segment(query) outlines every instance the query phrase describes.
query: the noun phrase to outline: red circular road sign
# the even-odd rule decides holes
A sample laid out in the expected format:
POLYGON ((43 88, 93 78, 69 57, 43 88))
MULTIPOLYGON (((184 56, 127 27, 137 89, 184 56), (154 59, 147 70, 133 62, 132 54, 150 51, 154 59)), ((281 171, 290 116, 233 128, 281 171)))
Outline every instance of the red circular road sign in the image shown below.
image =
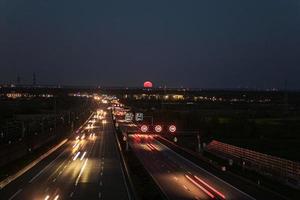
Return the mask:
POLYGON ((147 125, 142 125, 141 127, 141 131, 145 133, 146 132, 147 132, 149 128, 148 127, 147 125))
POLYGON ((172 133, 174 133, 176 130, 176 126, 174 125, 170 125, 169 127, 169 131, 172 133))
POLYGON ((160 133, 162 130, 162 126, 160 125, 156 125, 155 128, 154 128, 157 133, 160 133))

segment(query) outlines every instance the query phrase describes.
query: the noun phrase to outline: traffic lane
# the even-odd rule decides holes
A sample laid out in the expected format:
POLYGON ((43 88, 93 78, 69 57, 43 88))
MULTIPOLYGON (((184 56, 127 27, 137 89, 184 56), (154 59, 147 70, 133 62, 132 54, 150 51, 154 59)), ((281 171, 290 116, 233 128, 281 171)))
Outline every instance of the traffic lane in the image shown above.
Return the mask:
MULTIPOLYGON (((30 169, 15 180, 10 183, 5 187, 0 190, 0 194, 1 198, 8 199, 17 197, 19 194, 23 192, 23 188, 33 181, 34 178, 38 176, 42 173, 44 173, 48 167, 55 167, 56 161, 61 159, 61 156, 66 153, 65 151, 67 146, 69 145, 70 141, 67 141, 67 142, 48 156, 43 159, 30 169)), ((47 170, 51 172, 53 170, 47 170)), ((88 118, 90 119, 92 115, 88 118)))
POLYGON ((153 150, 153 148, 149 147, 147 142, 140 141, 140 142, 134 141, 136 142, 130 142, 130 144, 133 148, 137 156, 141 161, 150 174, 151 174, 155 181, 168 198, 173 199, 210 199, 206 194, 199 190, 196 186, 186 179, 182 173, 178 171, 176 167, 175 168, 168 164, 168 161, 161 159, 161 155, 153 150))
POLYGON ((66 153, 67 155, 67 147, 70 143, 69 141, 52 154, 47 157, 33 167, 21 176, 14 181, 9 184, 4 188, 0 191, 0 196, 5 199, 8 199, 17 193, 22 193, 19 191, 23 191, 23 187, 27 186, 31 182, 33 181, 33 177, 34 178, 42 172, 40 171, 45 172, 46 170, 44 169, 50 169, 51 172, 51 168, 55 168, 56 166, 56 162, 62 162, 64 157, 66 153))
POLYGON ((126 183, 122 166, 121 165, 120 156, 118 151, 117 146, 114 127, 112 123, 112 119, 110 113, 107 118, 107 123, 105 124, 104 139, 104 143, 105 143, 103 155, 105 159, 104 167, 102 171, 102 198, 105 199, 121 199, 125 200, 129 199, 128 189, 126 183), (111 192, 116 191, 118 192, 111 192))
POLYGON ((174 163, 176 163, 179 168, 181 171, 194 177, 196 176, 196 177, 214 188, 218 191, 219 191, 227 197, 225 198, 232 199, 238 199, 247 200, 254 199, 253 197, 249 195, 219 178, 210 173, 189 161, 176 153, 158 141, 154 139, 150 142, 158 148, 159 148, 163 155, 174 163))
MULTIPOLYGON (((54 183, 65 169, 67 169, 67 168, 71 161, 73 156, 72 149, 73 142, 71 141, 70 141, 62 153, 47 166, 46 167, 42 169, 37 173, 29 180, 27 184, 24 184, 21 190, 22 191, 17 194, 19 195, 13 196, 13 195, 8 198, 10 198, 15 197, 13 198, 30 199, 38 199, 45 195, 51 188, 51 183, 54 183)), ((86 144, 84 144, 78 149, 84 148, 86 144)))
POLYGON ((144 165, 145 167, 165 194, 165 195, 171 199, 193 199, 197 198, 201 196, 204 200, 206 197, 201 194, 192 186, 184 179, 182 179, 182 175, 175 170, 175 171, 167 166, 165 161, 163 162, 157 158, 157 154, 146 148, 148 148, 146 144, 135 144, 134 150, 136 154, 144 165))
POLYGON ((98 187, 99 177, 102 163, 101 162, 100 157, 102 149, 103 136, 102 135, 99 131, 95 130, 95 142, 92 147, 91 150, 87 156, 87 160, 83 169, 81 175, 75 183, 75 187, 73 191, 71 191, 69 195, 74 199, 98 199, 99 188, 98 187))
POLYGON ((96 146, 93 150, 89 159, 85 172, 79 182, 73 195, 72 199, 123 199, 128 200, 128 195, 119 159, 114 136, 113 128, 110 121, 107 119, 107 123, 98 127, 97 130, 99 134, 98 138, 100 143, 95 145, 96 146))
POLYGON ((74 194, 77 188, 77 186, 80 181, 80 180, 85 173, 86 171, 86 167, 88 164, 88 158, 90 154, 94 147, 96 140, 89 137, 86 137, 86 141, 84 147, 73 154, 73 156, 71 160, 69 160, 65 170, 60 171, 60 172, 57 177, 48 183, 48 187, 52 188, 51 189, 48 195, 52 197, 53 197, 58 194, 60 198, 65 199, 71 198, 74 194), (77 157, 75 156, 79 153, 77 152, 82 152, 77 157))

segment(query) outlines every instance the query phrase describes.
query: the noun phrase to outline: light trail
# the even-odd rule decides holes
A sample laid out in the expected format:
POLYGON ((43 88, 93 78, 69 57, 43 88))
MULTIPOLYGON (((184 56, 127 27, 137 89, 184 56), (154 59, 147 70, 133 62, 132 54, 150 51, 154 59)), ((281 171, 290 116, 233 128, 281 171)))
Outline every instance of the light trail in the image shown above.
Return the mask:
POLYGON ((224 199, 226 199, 225 196, 225 195, 218 191, 214 188, 208 184, 198 177, 196 176, 194 176, 197 180, 213 191, 217 194, 224 199))
POLYGON ((209 196, 212 198, 215 198, 215 196, 203 187, 195 181, 190 177, 187 175, 184 176, 189 180, 195 185, 199 188, 209 196))
POLYGON ((83 160, 85 155, 86 155, 86 152, 84 152, 80 159, 81 160, 83 160))
POLYGON ((75 161, 78 157, 80 153, 81 152, 76 152, 78 153, 74 156, 73 161, 75 161))
POLYGON ((84 163, 78 176, 75 183, 75 185, 76 187, 82 174, 86 166, 88 159, 86 159, 84 163))
POLYGON ((56 195, 54 199, 54 200, 58 200, 59 196, 60 195, 56 195))

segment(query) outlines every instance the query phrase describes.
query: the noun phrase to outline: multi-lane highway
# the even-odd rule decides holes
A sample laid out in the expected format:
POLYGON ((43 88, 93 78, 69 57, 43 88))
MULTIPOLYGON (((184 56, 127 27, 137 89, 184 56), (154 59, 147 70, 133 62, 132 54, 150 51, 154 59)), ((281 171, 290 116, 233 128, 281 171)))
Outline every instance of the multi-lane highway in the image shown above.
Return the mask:
POLYGON ((129 199, 128 192, 121 165, 113 131, 114 131, 110 116, 105 116, 105 112, 98 113, 98 116, 85 125, 82 130, 71 138, 61 147, 56 151, 33 167, 21 176, 0 190, 0 199, 40 200, 77 199, 129 199))
POLYGON ((254 198, 248 194, 229 184, 203 169, 187 160, 155 139, 153 136, 141 135, 130 135, 130 145, 134 151, 158 185, 168 198, 181 200, 186 199, 227 199, 250 200, 254 198))

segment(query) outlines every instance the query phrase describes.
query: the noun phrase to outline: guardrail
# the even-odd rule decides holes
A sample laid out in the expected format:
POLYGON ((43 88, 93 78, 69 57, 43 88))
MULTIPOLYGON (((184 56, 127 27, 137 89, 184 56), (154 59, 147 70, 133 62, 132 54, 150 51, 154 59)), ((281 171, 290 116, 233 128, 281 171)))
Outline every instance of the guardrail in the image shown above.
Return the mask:
POLYGON ((7 185, 16 179, 21 176, 37 164, 42 160, 51 154, 67 142, 67 138, 60 143, 41 156, 26 166, 22 169, 20 170, 16 173, 15 174, 8 177, 2 181, 0 183, 0 189, 4 188, 7 185))
MULTIPOLYGON (((113 122, 114 129, 114 133, 116 140, 115 140, 117 145, 122 168, 125 173, 125 180, 128 187, 127 187, 129 191, 128 190, 129 199, 132 200, 139 200, 138 196, 134 188, 134 186, 131 178, 129 169, 128 168, 127 163, 123 155, 123 150, 120 143, 118 136, 117 136, 115 124, 113 122)), ((113 116, 111 112, 112 122, 114 121, 112 116, 113 116)))
POLYGON ((243 164, 251 165, 256 168, 256 172, 257 171, 268 173, 274 176, 279 176, 283 178, 290 178, 294 179, 300 183, 300 163, 289 160, 282 158, 265 154, 251 150, 242 148, 214 140, 206 146, 206 151, 213 152, 229 156, 241 162, 246 162, 243 164))
MULTIPOLYGON (((10 183, 15 180, 21 176, 36 165, 51 154, 57 150, 62 146, 68 141, 68 139, 64 139, 64 140, 60 142, 60 143, 56 145, 48 151, 23 168, 14 174, 6 178, 0 182, 0 189, 2 189, 10 183)), ((88 119, 87 119, 83 125, 78 128, 77 132, 82 130, 83 127, 89 120, 93 115, 93 112, 88 119)))

